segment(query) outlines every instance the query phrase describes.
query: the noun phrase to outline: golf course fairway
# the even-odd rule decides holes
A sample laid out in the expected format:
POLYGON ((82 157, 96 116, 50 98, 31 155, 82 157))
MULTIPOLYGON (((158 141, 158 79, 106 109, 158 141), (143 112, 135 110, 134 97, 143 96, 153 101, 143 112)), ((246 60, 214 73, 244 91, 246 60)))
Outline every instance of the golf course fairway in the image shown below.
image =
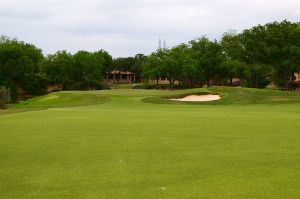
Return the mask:
POLYGON ((300 93, 240 88, 212 87, 199 89, 172 91, 120 89, 97 91, 73 91, 53 93, 13 105, 6 110, 0 112, 0 198, 7 199, 17 198, 28 199, 72 199, 76 198, 101 199, 217 199, 280 199, 300 199, 300 93), (175 96, 181 97, 188 94, 200 94, 203 93, 220 94, 221 100, 206 102, 184 102, 166 100, 175 96))

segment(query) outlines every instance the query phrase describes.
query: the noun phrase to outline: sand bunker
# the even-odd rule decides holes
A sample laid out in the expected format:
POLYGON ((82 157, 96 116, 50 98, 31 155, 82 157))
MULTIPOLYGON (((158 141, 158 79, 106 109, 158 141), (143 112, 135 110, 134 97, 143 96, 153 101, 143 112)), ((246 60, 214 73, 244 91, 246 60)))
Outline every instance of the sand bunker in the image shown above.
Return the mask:
POLYGON ((209 94, 207 95, 190 95, 182 98, 176 99, 168 99, 171 100, 176 101, 193 102, 203 102, 219 100, 220 98, 220 96, 218 95, 209 94))

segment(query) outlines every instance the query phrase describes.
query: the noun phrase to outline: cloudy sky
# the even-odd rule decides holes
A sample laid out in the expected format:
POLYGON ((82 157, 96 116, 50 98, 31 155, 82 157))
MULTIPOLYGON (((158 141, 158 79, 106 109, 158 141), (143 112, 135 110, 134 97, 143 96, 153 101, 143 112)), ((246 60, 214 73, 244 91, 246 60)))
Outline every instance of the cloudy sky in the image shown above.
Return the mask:
POLYGON ((166 40, 168 47, 205 35, 212 39, 219 39, 223 33, 231 29, 239 31, 260 24, 287 19, 293 21, 300 21, 300 0, 294 0, 0 0, 0 34, 17 38, 34 44, 43 50, 44 54, 52 53, 64 49, 73 53, 81 49, 92 51, 102 49, 109 51, 114 57, 127 56, 132 56, 138 53, 148 54, 158 48, 158 39, 166 40))

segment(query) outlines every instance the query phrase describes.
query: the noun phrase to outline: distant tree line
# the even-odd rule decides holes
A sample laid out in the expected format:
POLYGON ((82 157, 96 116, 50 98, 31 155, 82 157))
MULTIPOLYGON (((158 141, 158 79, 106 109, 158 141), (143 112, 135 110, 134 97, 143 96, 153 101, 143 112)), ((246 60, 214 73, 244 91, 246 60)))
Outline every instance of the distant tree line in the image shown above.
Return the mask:
POLYGON ((294 73, 299 70, 300 62, 300 24, 287 21, 275 22, 264 25, 258 25, 239 34, 235 34, 225 33, 220 41, 216 40, 212 41, 205 37, 192 40, 186 44, 181 44, 169 49, 159 49, 147 57, 146 61, 143 65, 143 74, 145 78, 152 79, 157 79, 160 77, 167 77, 170 81, 170 87, 174 86, 175 81, 184 86, 197 86, 214 84, 215 85, 231 85, 233 78, 238 78, 242 86, 260 88, 264 88, 272 81, 283 88, 287 90, 292 87, 295 78, 294 73))
POLYGON ((16 39, 11 39, 2 35, 0 39, 0 85, 3 91, 4 87, 9 90, 13 101, 15 101, 20 93, 35 95, 45 93, 48 85, 55 84, 61 85, 62 89, 65 90, 100 89, 103 87, 103 78, 107 70, 111 67, 112 61, 112 57, 106 51, 102 50, 95 52, 79 51, 73 55, 65 51, 59 51, 55 54, 44 56, 41 50, 33 45, 25 43, 16 39))
POLYGON ((75 90, 98 89, 103 89, 103 79, 107 70, 110 66, 112 62, 112 57, 104 50, 94 52, 80 51, 72 55, 65 51, 60 51, 54 54, 46 56, 42 61, 40 65, 40 71, 44 76, 49 84, 59 84, 63 86, 63 90, 75 90))

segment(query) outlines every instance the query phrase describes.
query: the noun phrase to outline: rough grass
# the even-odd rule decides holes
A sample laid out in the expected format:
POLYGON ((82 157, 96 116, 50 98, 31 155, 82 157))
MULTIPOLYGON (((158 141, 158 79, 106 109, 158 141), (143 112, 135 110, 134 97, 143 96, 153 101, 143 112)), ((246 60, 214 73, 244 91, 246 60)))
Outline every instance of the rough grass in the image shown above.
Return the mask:
POLYGON ((35 198, 116 198, 120 199, 151 198, 169 198, 174 199, 191 198, 224 199, 259 198, 268 199, 281 198, 298 199, 300 195, 300 133, 298 125, 300 116, 299 94, 264 90, 223 88, 210 88, 182 91, 113 90, 89 92, 67 92, 75 96, 89 94, 111 99, 99 105, 97 99, 92 106, 85 102, 75 103, 76 107, 70 107, 68 102, 55 103, 56 109, 52 102, 59 99, 50 95, 24 102, 18 107, 49 107, 45 110, 0 115, 0 196, 5 199, 16 198, 30 199, 35 198), (145 98, 159 99, 163 96, 180 95, 184 93, 203 92, 219 92, 223 97, 218 106, 212 105, 179 104, 169 103, 165 104, 143 103, 145 98), (76 106, 81 104, 86 106, 76 106))

